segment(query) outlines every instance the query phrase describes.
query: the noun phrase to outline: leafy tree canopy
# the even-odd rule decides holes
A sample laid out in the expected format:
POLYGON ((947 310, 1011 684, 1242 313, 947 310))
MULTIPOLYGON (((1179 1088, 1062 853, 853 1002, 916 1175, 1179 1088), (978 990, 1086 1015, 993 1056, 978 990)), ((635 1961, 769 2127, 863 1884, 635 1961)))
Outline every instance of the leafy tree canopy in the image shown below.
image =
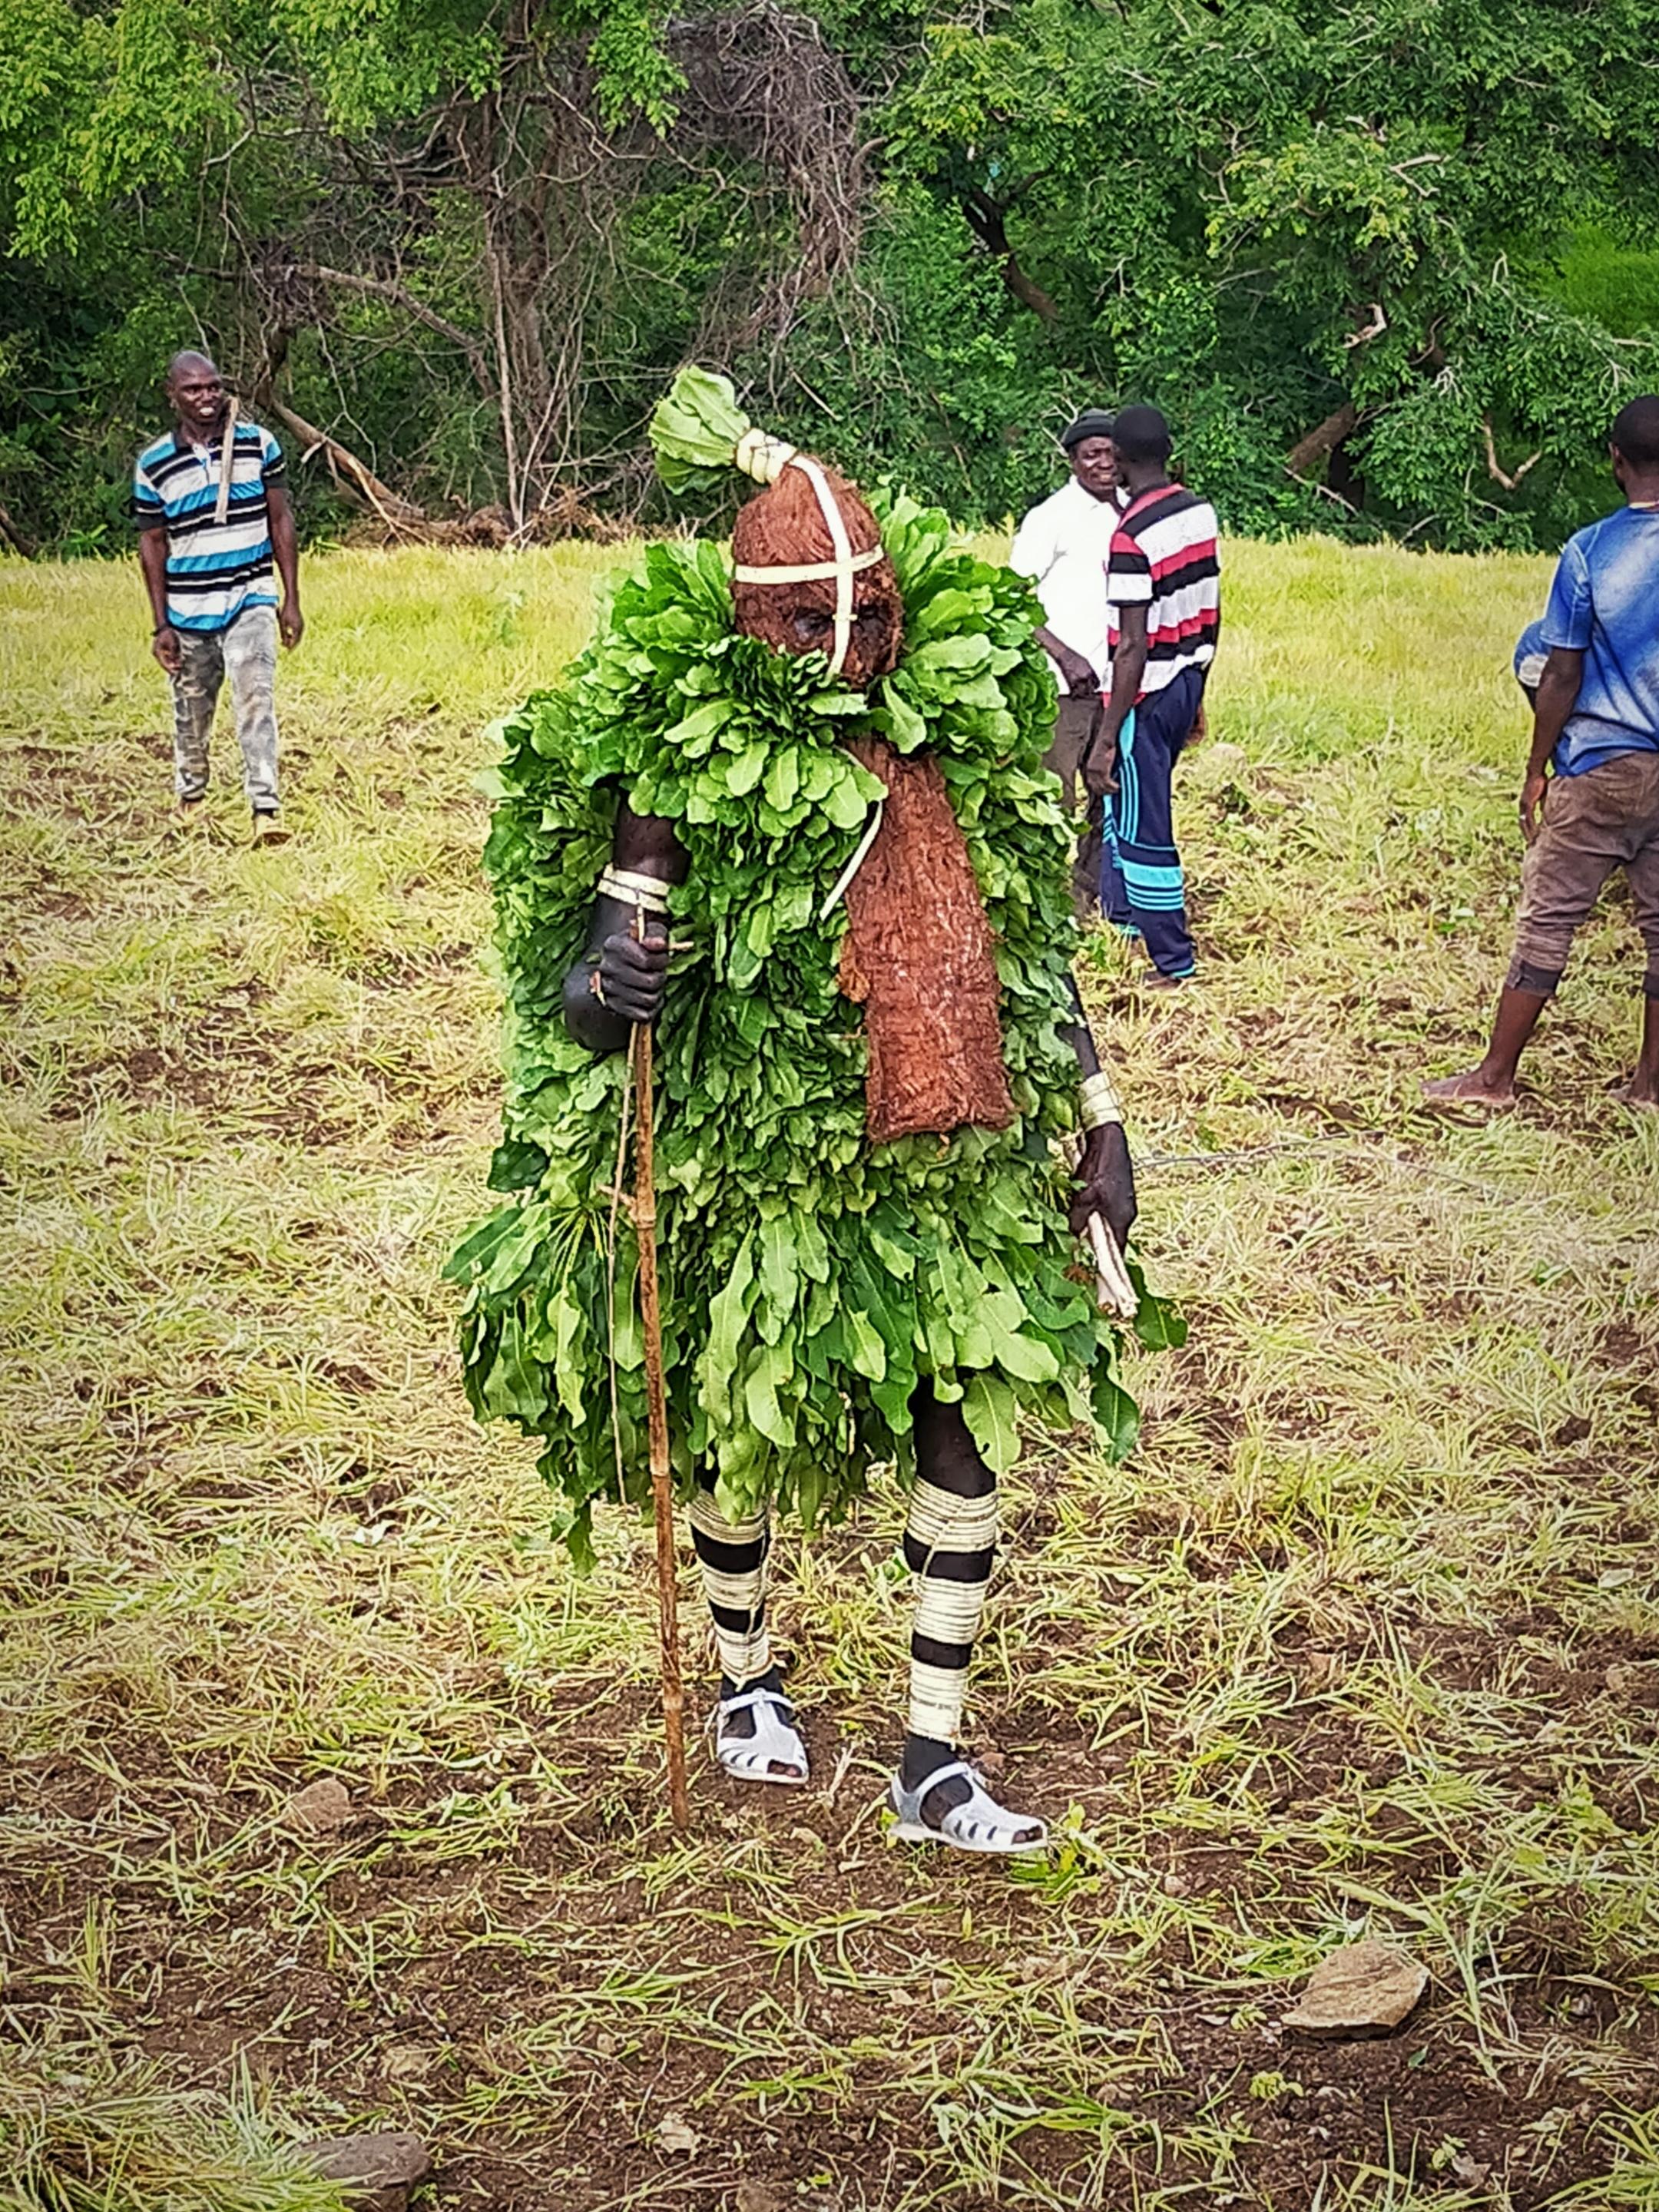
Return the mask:
POLYGON ((310 458, 313 525, 362 508, 527 533, 653 512, 639 426, 667 374, 690 355, 732 368, 766 416, 868 477, 890 471, 969 519, 1015 512, 1054 479, 1054 430, 1084 401, 1153 398, 1176 423, 1183 465, 1237 529, 1395 532, 1455 546, 1550 544, 1607 501, 1601 442, 1622 398, 1659 385, 1657 0, 1380 0, 1361 10, 1297 0, 1006 0, 957 15, 910 0, 827 0, 816 11, 750 0, 666 16, 639 0, 283 0, 257 11, 240 0, 0 0, 0 512, 15 538, 96 544, 117 528, 126 452, 155 422, 158 368, 176 343, 204 343, 310 458))

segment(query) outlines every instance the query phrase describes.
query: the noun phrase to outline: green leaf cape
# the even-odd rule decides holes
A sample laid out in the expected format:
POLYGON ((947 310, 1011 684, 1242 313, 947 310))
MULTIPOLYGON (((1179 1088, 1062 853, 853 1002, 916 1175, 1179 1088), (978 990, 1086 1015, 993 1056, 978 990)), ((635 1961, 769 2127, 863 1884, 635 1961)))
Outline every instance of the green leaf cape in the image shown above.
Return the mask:
POLYGON ((466 1285, 462 1334, 467 1394, 480 1416, 507 1416, 545 1443, 539 1467, 564 1502, 560 1528, 579 1559, 590 1555, 592 1504, 606 1495, 647 1503, 646 1401, 633 1237, 624 1206, 611 1228, 628 1055, 593 1056, 563 1026, 562 986, 582 948, 620 798, 674 823, 691 868, 672 902, 675 954, 656 1042, 658 1227, 671 1434, 678 1480, 712 1469, 723 1510, 741 1517, 764 1498, 811 1522, 846 1508, 877 1462, 911 1468, 910 1401, 920 1376, 963 1410, 989 1463, 1012 1464, 1020 1410, 1060 1429, 1093 1422, 1117 1451, 1132 1440, 1134 1408, 1111 1375, 1115 1331, 1098 1313, 1065 1218, 1069 1180, 1054 1141, 1077 1127, 1079 1073, 1059 1027, 1071 1021, 1070 830, 1042 758, 1053 726, 1053 681, 1031 633, 1038 613, 1025 581, 952 545, 946 517, 901 498, 876 505, 906 606, 903 659, 866 697, 836 686, 821 657, 790 657, 734 631, 729 562, 713 543, 655 545, 617 590, 596 639, 554 690, 538 694, 503 724, 498 800, 486 849, 505 997, 506 1129, 489 1180, 509 1200, 460 1244, 448 1273, 466 1285), (836 988, 846 908, 822 913, 882 787, 837 742, 860 729, 933 754, 944 775, 996 939, 1006 1059, 1018 1117, 1009 1129, 866 1142, 863 1018, 836 988))

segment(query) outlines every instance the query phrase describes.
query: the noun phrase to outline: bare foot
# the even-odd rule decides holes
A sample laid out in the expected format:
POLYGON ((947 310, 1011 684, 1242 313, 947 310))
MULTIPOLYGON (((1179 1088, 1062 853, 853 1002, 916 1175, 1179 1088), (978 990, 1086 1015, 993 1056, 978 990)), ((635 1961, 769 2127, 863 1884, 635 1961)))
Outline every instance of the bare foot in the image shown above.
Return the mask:
POLYGON ((1465 1103, 1502 1108, 1516 1104, 1516 1094, 1512 1086, 1498 1087, 1478 1068, 1455 1075, 1424 1083, 1421 1096, 1429 1103, 1465 1103))
POLYGON ((1613 1095, 1626 1103, 1649 1108, 1659 1108, 1659 1079, 1639 1070, 1626 1083, 1618 1087, 1613 1095))

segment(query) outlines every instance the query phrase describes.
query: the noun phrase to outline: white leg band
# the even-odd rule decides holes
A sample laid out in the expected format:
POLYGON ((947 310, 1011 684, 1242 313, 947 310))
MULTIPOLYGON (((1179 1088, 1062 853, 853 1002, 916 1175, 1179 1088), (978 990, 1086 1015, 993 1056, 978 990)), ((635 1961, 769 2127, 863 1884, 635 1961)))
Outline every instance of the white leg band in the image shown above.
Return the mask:
POLYGON ((968 1498, 928 1480, 919 1480, 913 1493, 904 1541, 905 1557, 919 1581, 912 1636, 908 1728, 912 1734, 952 1744, 959 1735, 969 1659, 980 1630, 1000 1522, 996 1492, 968 1498))
POLYGON ((690 1517, 723 1673, 739 1688, 766 1673, 772 1664, 765 1613, 769 1528, 764 1514, 740 1522, 728 1522, 717 1508, 712 1492, 699 1488, 693 1499, 690 1517))

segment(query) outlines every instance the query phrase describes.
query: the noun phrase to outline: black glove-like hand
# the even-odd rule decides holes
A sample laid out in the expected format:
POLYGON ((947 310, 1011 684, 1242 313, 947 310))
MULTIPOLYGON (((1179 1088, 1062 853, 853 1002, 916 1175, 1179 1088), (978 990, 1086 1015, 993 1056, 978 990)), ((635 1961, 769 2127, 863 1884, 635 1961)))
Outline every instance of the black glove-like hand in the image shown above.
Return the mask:
POLYGON ((647 919, 644 940, 622 931, 604 940, 598 971, 603 1005, 629 1024, 653 1024, 660 1013, 664 1001, 669 957, 667 935, 659 920, 647 919))
POLYGON ((1121 1123, 1114 1123, 1087 1131, 1078 1172, 1078 1191, 1068 1212, 1073 1231, 1083 1236, 1090 1212, 1099 1212, 1121 1249, 1125 1244, 1137 1213, 1133 1174, 1125 1130, 1121 1123))

